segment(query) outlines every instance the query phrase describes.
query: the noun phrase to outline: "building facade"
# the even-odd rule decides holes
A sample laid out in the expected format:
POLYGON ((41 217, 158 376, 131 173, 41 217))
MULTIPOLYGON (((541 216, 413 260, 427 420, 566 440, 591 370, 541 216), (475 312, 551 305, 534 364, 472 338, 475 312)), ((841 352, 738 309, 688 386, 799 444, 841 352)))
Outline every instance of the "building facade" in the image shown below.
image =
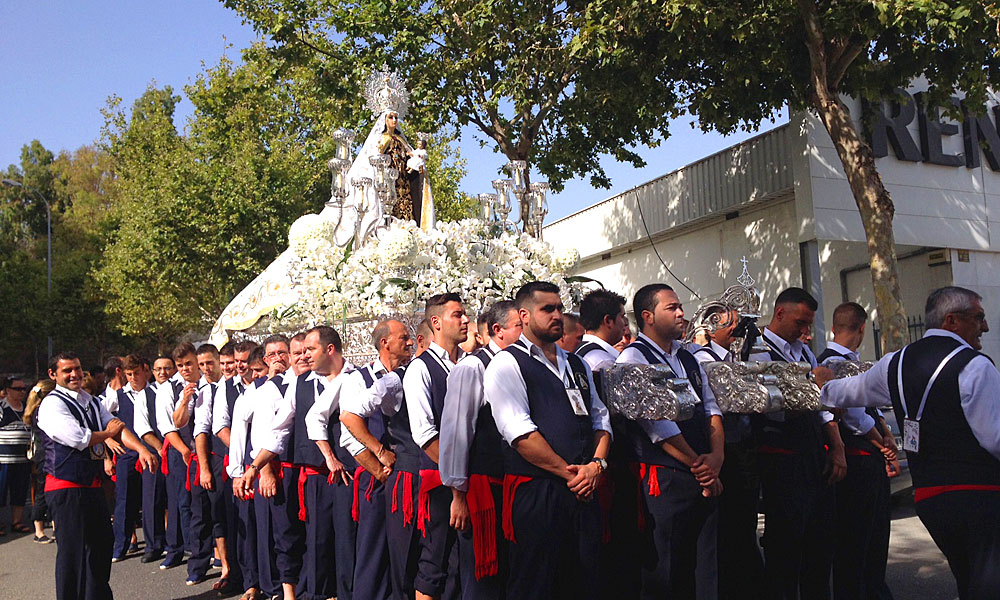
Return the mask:
MULTIPOLYGON (((557 247, 575 246, 583 258, 577 274, 589 276, 629 298, 643 284, 660 280, 674 286, 691 315, 702 299, 719 294, 739 276, 743 255, 763 295, 764 323, 777 293, 794 284, 810 290, 822 303, 815 322, 814 347, 823 348, 833 309, 844 300, 858 301, 876 316, 863 224, 833 144, 819 120, 803 113, 779 127, 547 225, 543 237, 557 247)), ((924 105, 919 84, 876 107, 848 101, 853 115, 869 114, 873 124, 870 135, 879 171, 895 205, 894 227, 902 298, 913 339, 922 335, 924 302, 930 290, 945 285, 961 285, 982 293, 988 320, 1000 311, 1000 141, 997 126, 1000 116, 995 103, 955 121, 924 105)), ((864 358, 876 358, 877 327, 870 325, 861 351, 864 358)), ((994 357, 1000 352, 1000 328, 983 335, 984 351, 994 357)))

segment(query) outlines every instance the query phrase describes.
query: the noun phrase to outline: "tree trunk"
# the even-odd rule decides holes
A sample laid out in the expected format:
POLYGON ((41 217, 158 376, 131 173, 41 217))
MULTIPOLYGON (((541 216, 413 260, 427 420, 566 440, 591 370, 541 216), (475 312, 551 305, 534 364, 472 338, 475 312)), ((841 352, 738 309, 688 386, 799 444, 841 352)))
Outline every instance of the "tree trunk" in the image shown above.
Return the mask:
POLYGON ((810 53, 812 94, 810 100, 820 117, 836 148, 861 216, 865 232, 870 263, 870 269, 880 328, 883 353, 899 349, 907 343, 907 321, 901 301, 893 228, 894 206, 877 170, 870 146, 862 140, 846 106, 842 103, 836 91, 836 82, 829 82, 826 49, 826 44, 814 3, 810 0, 799 0, 806 31, 806 45, 810 53))

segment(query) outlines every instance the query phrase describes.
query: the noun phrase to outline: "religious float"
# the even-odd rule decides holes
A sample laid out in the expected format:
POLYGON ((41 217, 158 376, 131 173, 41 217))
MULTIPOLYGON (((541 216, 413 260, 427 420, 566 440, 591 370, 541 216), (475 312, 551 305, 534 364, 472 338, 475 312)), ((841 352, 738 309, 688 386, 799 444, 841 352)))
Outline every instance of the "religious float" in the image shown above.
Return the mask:
MULTIPOLYGON (((542 240, 542 224, 548 211, 545 182, 527 183, 527 163, 513 160, 506 167, 512 178, 492 181, 495 193, 480 194, 478 218, 436 223, 433 197, 426 171, 428 134, 418 132, 416 149, 407 141, 400 124, 409 110, 409 96, 402 78, 384 67, 370 77, 363 91, 375 121, 355 158, 351 159, 355 133, 341 128, 334 132, 337 154, 329 162, 332 195, 321 213, 301 216, 289 229, 289 247, 232 300, 214 325, 209 341, 220 346, 232 337, 259 339, 270 333, 299 331, 314 324, 335 324, 343 337, 345 358, 359 365, 373 356, 370 333, 377 319, 396 317, 414 329, 427 296, 452 291, 460 294, 470 315, 475 315, 494 301, 511 297, 521 285, 533 280, 549 280, 560 287, 567 310, 576 306, 584 293, 584 282, 598 283, 571 275, 581 259, 575 248, 556 249, 542 240), (518 211, 514 223, 510 219, 516 200, 518 211)), ((732 351, 740 360, 705 364, 706 376, 723 412, 762 413, 783 410, 819 410, 819 392, 805 363, 749 362, 750 353, 768 350, 757 344, 761 297, 743 259, 742 276, 719 297, 706 302, 696 311, 687 339, 737 323, 737 342, 732 351)), ((616 365, 602 372, 602 395, 610 410, 629 419, 689 419, 700 401, 686 378, 676 378, 666 365, 616 365)), ((847 376, 864 371, 871 364, 843 363, 837 376, 847 376)))

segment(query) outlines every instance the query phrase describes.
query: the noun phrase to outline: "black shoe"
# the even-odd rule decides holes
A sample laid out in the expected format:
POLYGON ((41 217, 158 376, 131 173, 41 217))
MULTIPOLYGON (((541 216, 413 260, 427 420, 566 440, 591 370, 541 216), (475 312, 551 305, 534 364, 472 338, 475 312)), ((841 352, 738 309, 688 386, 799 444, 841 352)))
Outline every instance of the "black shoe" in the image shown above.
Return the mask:
POLYGON ((164 553, 161 551, 159 552, 155 552, 144 554, 141 559, 141 563, 149 563, 157 561, 162 558, 164 553))

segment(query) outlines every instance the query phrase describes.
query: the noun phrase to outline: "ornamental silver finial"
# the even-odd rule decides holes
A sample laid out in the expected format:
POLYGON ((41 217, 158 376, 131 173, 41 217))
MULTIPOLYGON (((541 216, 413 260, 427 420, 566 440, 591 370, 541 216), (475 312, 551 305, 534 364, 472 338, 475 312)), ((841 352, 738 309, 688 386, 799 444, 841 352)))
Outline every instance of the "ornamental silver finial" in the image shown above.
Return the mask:
POLYGON ((364 87, 364 95, 369 109, 376 118, 386 112, 396 112, 400 119, 404 119, 408 112, 410 101, 409 95, 404 81, 397 71, 389 71, 388 67, 384 65, 370 75, 364 87))
POLYGON ((749 274, 747 266, 748 262, 745 256, 743 256, 740 261, 743 267, 742 272, 737 279, 738 283, 747 288, 751 288, 755 283, 755 279, 749 274))

